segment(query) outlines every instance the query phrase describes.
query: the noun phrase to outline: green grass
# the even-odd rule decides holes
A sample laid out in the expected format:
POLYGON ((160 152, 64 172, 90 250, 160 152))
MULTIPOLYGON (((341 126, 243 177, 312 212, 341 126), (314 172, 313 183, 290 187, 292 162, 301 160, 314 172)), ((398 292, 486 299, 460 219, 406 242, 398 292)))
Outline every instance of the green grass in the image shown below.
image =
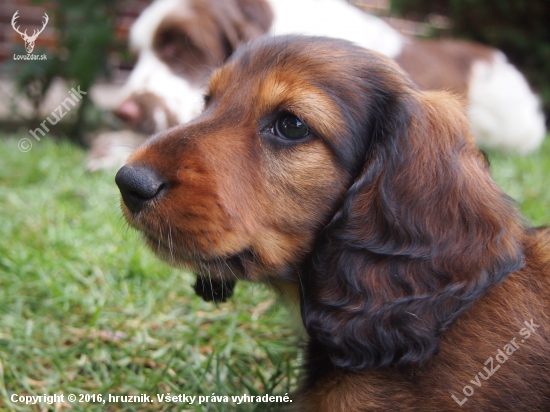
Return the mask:
MULTIPOLYGON (((240 283, 233 298, 228 302, 217 306, 204 302, 192 293, 193 275, 167 267, 150 253, 133 230, 127 229, 120 212, 118 191, 114 183, 114 173, 87 174, 83 169, 84 152, 67 144, 56 144, 44 139, 25 154, 16 148, 20 135, 0 141, 0 400, 2 410, 47 410, 47 405, 26 406, 9 402, 10 395, 40 395, 45 393, 123 395, 133 394, 240 395, 283 395, 295 386, 299 360, 296 340, 290 326, 289 315, 273 293, 263 286, 240 283)), ((541 151, 526 158, 489 153, 494 176, 501 186, 515 199, 528 218, 537 225, 550 223, 550 191, 547 186, 550 174, 550 138, 541 151)), ((267 410, 263 403, 234 404, 210 403, 197 406, 168 403, 147 405, 124 403, 108 404, 72 403, 73 410, 159 410, 238 411, 267 410)))
POLYGON ((517 201, 520 209, 534 226, 550 225, 550 136, 547 136, 541 149, 535 153, 524 157, 492 152, 488 153, 493 177, 497 182, 511 197, 517 201))
MULTIPOLYGON (((67 144, 55 144, 45 139, 36 143, 29 153, 21 153, 17 147, 18 138, 0 140, 0 396, 3 400, 2 410, 41 410, 39 406, 27 407, 7 402, 12 393, 20 395, 100 393, 105 395, 146 394, 226 395, 259 394, 285 395, 296 382, 297 348, 288 313, 276 301, 276 295, 261 285, 240 283, 231 301, 217 306, 197 298, 192 289, 195 277, 164 265, 145 248, 136 232, 127 228, 120 211, 118 191, 114 182, 114 173, 89 174, 83 171, 84 152, 67 144)), ((73 403, 73 410, 155 410, 242 411, 265 410, 265 404, 250 403, 239 405, 212 403, 199 406, 167 403, 146 405, 124 403, 101 405, 73 403)))

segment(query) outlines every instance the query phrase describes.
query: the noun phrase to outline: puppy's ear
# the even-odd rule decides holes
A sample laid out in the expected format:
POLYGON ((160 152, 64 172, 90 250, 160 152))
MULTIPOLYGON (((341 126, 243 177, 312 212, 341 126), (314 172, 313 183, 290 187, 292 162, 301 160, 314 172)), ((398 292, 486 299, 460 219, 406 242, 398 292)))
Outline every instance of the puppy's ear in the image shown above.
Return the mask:
MULTIPOLYGON (((523 230, 522 218, 490 176, 486 162, 471 140, 462 106, 453 98, 443 93, 421 93, 411 88, 395 94, 391 108, 379 109, 379 116, 371 121, 370 143, 365 164, 346 195, 343 205, 318 240, 312 259, 305 267, 301 281, 302 317, 307 330, 315 344, 322 346, 336 366, 359 370, 392 365, 403 366, 423 363, 437 351, 438 337, 477 299, 512 272, 523 266, 522 240, 523 230)), ((388 103, 374 101, 376 108, 388 103)))
POLYGON ((194 287, 195 293, 206 301, 220 302, 224 302, 232 296, 236 282, 232 280, 227 280, 223 281, 212 279, 199 275, 198 274, 194 287))
POLYGON ((222 32, 228 57, 235 51, 239 44, 253 40, 268 32, 271 26, 274 17, 272 9, 266 0, 225 0, 222 2, 213 2, 211 9, 222 32))

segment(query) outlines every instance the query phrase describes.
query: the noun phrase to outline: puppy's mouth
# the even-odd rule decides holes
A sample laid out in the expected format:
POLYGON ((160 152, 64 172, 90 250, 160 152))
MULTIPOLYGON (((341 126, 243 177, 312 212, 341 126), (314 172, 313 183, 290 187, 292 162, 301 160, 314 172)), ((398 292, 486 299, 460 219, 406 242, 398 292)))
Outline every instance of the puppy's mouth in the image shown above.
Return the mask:
POLYGON ((151 250, 162 260, 174 267, 188 270, 199 276, 222 282, 241 280, 256 282, 261 281, 272 283, 281 278, 293 283, 293 272, 296 266, 287 260, 274 261, 271 256, 265 254, 253 235, 241 226, 228 224, 226 220, 214 221, 210 221, 202 215, 181 214, 174 217, 161 207, 160 200, 165 202, 165 198, 147 203, 138 211, 131 211, 123 202, 122 207, 127 223, 141 234, 142 238, 151 250))
POLYGON ((176 242, 172 242, 160 239, 152 234, 142 230, 144 238, 149 246, 161 259, 174 266, 187 268, 194 272, 195 274, 221 280, 226 279, 231 279, 235 280, 239 279, 248 280, 253 272, 252 267, 257 259, 252 251, 248 250, 243 250, 233 254, 225 255, 213 255, 205 256, 199 251, 183 248, 176 242))

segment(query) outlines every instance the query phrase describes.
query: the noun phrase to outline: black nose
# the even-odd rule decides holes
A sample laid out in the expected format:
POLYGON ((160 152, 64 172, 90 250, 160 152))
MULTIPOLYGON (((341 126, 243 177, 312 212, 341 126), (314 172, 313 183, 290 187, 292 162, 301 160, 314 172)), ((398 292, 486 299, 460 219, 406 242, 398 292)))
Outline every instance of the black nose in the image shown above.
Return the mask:
POLYGON ((134 213, 140 211, 147 202, 159 197, 164 191, 167 183, 152 169, 142 166, 124 166, 118 172, 115 178, 115 181, 119 188, 125 205, 134 213))

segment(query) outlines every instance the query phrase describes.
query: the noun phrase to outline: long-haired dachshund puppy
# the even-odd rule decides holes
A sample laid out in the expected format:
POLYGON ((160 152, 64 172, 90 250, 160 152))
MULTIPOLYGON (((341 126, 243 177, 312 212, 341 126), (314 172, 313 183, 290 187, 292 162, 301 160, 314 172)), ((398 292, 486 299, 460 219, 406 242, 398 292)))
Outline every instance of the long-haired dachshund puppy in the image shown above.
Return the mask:
POLYGON ((524 219, 490 176, 486 161, 472 141, 461 102, 442 92, 421 92, 391 60, 343 41, 322 38, 286 37, 258 40, 237 52, 211 79, 203 113, 192 122, 158 134, 138 149, 115 178, 122 194, 124 214, 131 225, 139 229, 152 249, 171 264, 187 267, 202 275, 196 291, 204 294, 229 293, 235 279, 269 282, 299 295, 303 323, 309 335, 304 378, 291 406, 295 411, 345 411, 550 410, 550 230, 526 228, 524 219))

